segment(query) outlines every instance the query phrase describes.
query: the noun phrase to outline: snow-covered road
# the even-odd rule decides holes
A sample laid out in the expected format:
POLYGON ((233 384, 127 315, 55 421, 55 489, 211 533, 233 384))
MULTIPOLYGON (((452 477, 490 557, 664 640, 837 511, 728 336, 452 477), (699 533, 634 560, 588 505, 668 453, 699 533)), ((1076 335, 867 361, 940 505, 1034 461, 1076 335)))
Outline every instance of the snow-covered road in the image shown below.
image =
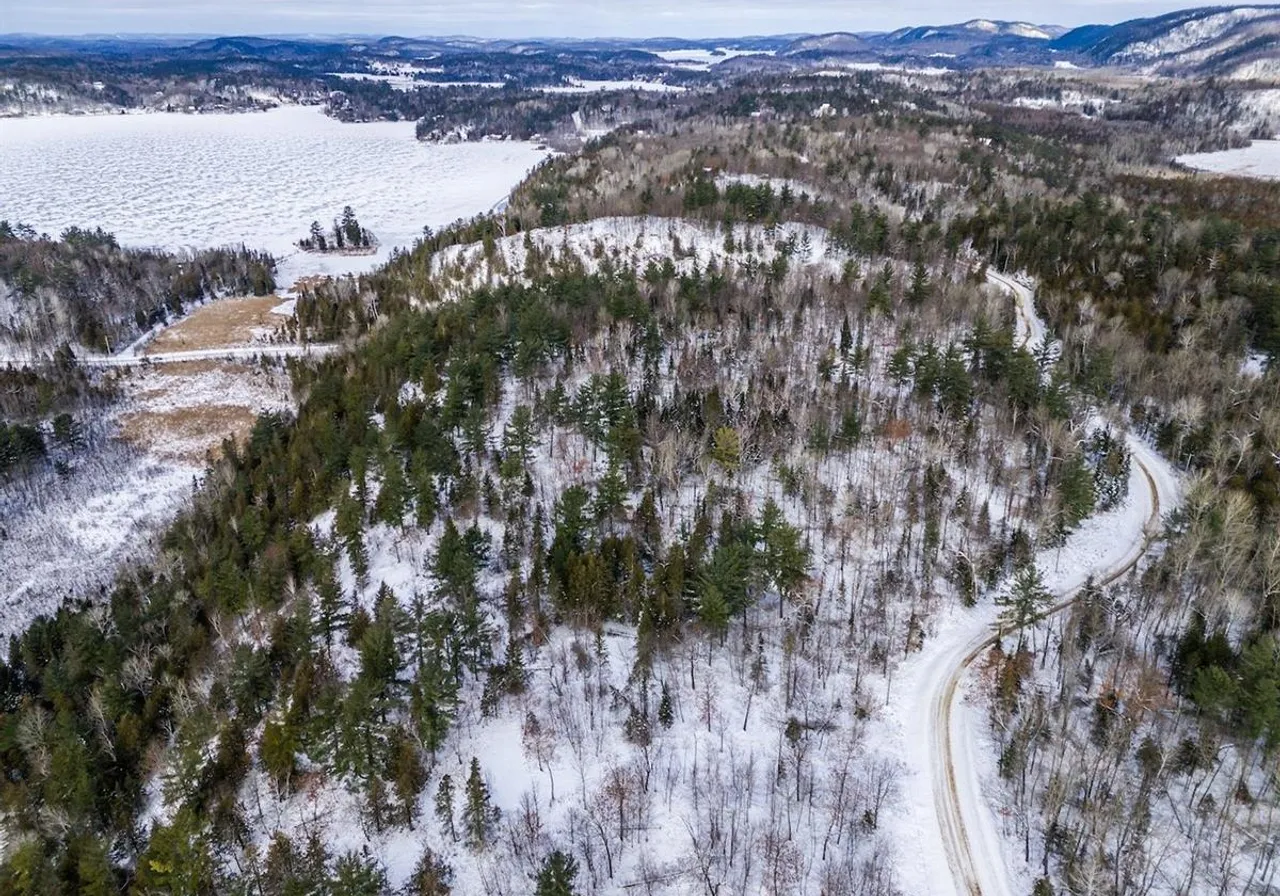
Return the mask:
POLYGON ((257 360, 263 358, 309 357, 322 357, 340 349, 341 345, 330 343, 301 345, 268 345, 215 348, 141 355, 130 352, 113 355, 83 355, 78 360, 81 365, 92 368, 115 368, 154 364, 176 363, 203 360, 257 360))
MULTIPOLYGON (((906 892, 968 896, 1013 896, 1031 891, 1031 874, 1012 853, 1002 834, 996 809, 983 792, 983 770, 994 769, 995 759, 985 735, 986 716, 980 699, 967 700, 970 667, 996 640, 999 609, 991 600, 971 609, 955 610, 941 621, 921 652, 905 663, 893 688, 897 696, 886 712, 897 724, 897 737, 906 769, 903 810, 895 824, 902 849, 902 890, 906 892)), ((1140 561, 1159 526, 1161 514, 1178 502, 1179 488, 1174 470, 1145 443, 1131 435, 1126 438, 1133 461, 1128 499, 1122 506, 1088 520, 1060 548, 1042 552, 1036 559, 1046 584, 1059 599, 1048 616, 1069 607, 1089 578, 1105 583, 1120 579, 1140 561)), ((1017 304, 1019 336, 1025 345, 1040 343, 1048 330, 1035 313, 1032 290, 1023 283, 990 271, 987 279, 1012 293, 1017 304)))

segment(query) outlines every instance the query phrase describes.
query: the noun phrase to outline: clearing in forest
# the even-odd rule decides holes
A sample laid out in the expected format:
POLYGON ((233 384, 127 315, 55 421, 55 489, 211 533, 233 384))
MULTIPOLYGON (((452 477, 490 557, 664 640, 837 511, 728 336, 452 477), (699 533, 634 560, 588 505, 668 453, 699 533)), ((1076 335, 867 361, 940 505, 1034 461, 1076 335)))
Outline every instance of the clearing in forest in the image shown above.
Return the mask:
POLYGON ((146 344, 142 351, 144 355, 151 355, 204 349, 245 346, 265 343, 273 332, 287 320, 290 315, 281 311, 283 301, 279 296, 271 295, 263 297, 239 297, 225 299, 202 306, 174 325, 166 328, 146 344))

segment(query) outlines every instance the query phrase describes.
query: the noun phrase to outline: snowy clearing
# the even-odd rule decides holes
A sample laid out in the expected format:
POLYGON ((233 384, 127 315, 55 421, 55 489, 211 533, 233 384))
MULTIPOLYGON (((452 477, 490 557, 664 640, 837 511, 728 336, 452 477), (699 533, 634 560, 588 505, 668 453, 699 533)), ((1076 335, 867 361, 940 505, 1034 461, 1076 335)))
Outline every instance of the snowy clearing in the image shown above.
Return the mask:
POLYGON ((0 641, 7 649, 8 637, 23 632, 37 616, 55 611, 68 596, 87 594, 113 580, 118 565, 132 558, 144 557, 154 550, 159 533, 189 497, 200 470, 187 464, 151 458, 123 445, 113 445, 80 463, 72 478, 63 478, 52 472, 0 491, 0 641))

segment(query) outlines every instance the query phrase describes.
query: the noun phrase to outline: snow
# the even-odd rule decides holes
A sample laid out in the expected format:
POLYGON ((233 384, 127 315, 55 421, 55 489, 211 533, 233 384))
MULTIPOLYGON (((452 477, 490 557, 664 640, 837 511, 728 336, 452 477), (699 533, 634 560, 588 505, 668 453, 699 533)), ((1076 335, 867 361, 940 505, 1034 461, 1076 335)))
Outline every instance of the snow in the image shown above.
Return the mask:
POLYGON ((1233 80, 1251 80, 1274 81, 1280 80, 1280 60, 1273 58, 1264 58, 1250 61, 1241 65, 1232 71, 1228 77, 1233 80))
POLYGON ((330 72, 329 76, 345 80, 378 81, 386 83, 393 89, 405 92, 411 92, 419 89, 430 88, 465 87, 501 88, 506 86, 506 82, 435 81, 415 78, 412 74, 394 74, 355 72, 330 72))
POLYGON ((1201 44, 1219 39, 1231 28, 1244 22, 1275 14, 1275 7, 1240 7, 1193 19, 1150 41, 1140 41, 1129 44, 1116 57, 1122 61, 1146 61, 1191 50, 1201 44))
POLYGON ((145 456, 123 446, 109 446, 77 464, 73 476, 64 479, 51 472, 26 483, 13 484, 0 491, 0 619, 0 645, 8 645, 8 636, 22 633, 37 616, 55 611, 68 593, 84 594, 111 580, 118 565, 129 558, 147 555, 154 547, 155 535, 187 500, 199 471, 191 466, 145 456))
POLYGON ((0 216, 55 234, 70 225, 106 228, 124 244, 179 249, 241 243, 270 251, 282 262, 278 278, 282 289, 306 275, 358 273, 383 264, 394 248, 409 246, 425 226, 437 227, 485 211, 505 196, 546 153, 530 143, 509 141, 435 145, 416 141, 412 123, 342 124, 312 107, 285 107, 263 113, 201 116, 176 114, 0 119, 0 216), (376 255, 336 256, 296 252, 293 245, 313 221, 330 222, 348 204, 381 242, 376 255))
POLYGON ((663 93, 684 93, 688 88, 675 85, 669 85, 662 82, 639 80, 590 80, 570 79, 566 85, 541 87, 535 88, 540 92, 552 94, 570 94, 630 90, 663 93))
POLYGON ((681 49, 658 51, 652 54, 671 64, 673 68, 680 68, 693 71, 710 71, 715 65, 730 59, 746 56, 776 56, 776 51, 759 51, 723 48, 718 48, 714 51, 703 48, 687 48, 681 49))
MULTIPOLYGON (((425 843, 455 865, 455 893, 527 893, 527 859, 512 853, 528 805, 537 805, 541 834, 527 844, 536 861, 554 844, 581 853, 595 847, 582 815, 599 812, 604 788, 617 775, 634 783, 652 760, 653 783, 631 789, 640 806, 631 833, 613 855, 617 873, 599 882, 582 890, 601 893, 644 892, 635 881, 654 866, 672 877, 664 892, 699 892, 695 862, 705 854, 693 835, 729 818, 737 850, 760 850, 762 860, 725 869, 721 892, 759 892, 765 838, 787 843, 797 856, 795 885, 780 892, 818 892, 823 873, 876 852, 886 864, 898 850, 887 827, 894 797, 888 788, 879 831, 864 823, 873 778, 896 775, 899 749, 869 729, 884 727, 866 693, 868 677, 850 639, 849 606, 863 588, 842 570, 846 550, 829 526, 856 491, 870 490, 875 523, 848 527, 850 567, 878 567, 874 543, 897 544, 900 486, 925 459, 946 459, 961 486, 974 495, 1000 496, 1001 491, 961 464, 952 466, 950 444, 921 434, 914 447, 871 440, 842 456, 800 461, 802 445, 788 453, 831 497, 785 495, 768 459, 744 467, 737 482, 753 511, 771 496, 814 543, 814 589, 821 620, 793 654, 782 647, 798 616, 769 594, 751 614, 751 638, 760 637, 769 658, 759 688, 753 686, 749 657, 734 644, 710 650, 711 642, 699 636, 657 660, 648 700, 664 680, 672 685, 676 718, 670 730, 655 725, 652 749, 641 750, 623 737, 620 712, 599 695, 614 692, 636 699, 634 629, 610 623, 597 647, 591 636, 557 627, 546 644, 529 651, 530 688, 486 719, 477 712, 478 683, 468 682, 462 711, 420 800, 418 829, 375 832, 361 824, 361 799, 351 781, 315 778, 293 796, 279 797, 255 767, 240 798, 257 812, 249 837, 261 849, 275 830, 317 833, 334 852, 365 849, 386 865, 393 886, 402 886, 425 843), (474 855, 443 837, 430 812, 436 781, 445 772, 461 783, 471 756, 478 756, 509 833, 482 855, 474 855), (795 767, 782 733, 792 715, 813 725, 803 736, 812 749, 803 763, 814 789, 808 800, 791 799, 795 767), (521 721, 531 713, 551 729, 552 754, 542 762, 522 746, 521 721), (845 832, 826 856, 827 839, 836 824, 845 832), (785 676, 800 676, 792 699, 781 685, 785 676), (849 798, 836 797, 837 784, 848 774, 849 798), (779 763, 786 763, 788 782, 776 783, 779 763), (553 773, 556 801, 549 801, 553 773)), ((778 342, 786 346, 783 364, 795 400, 812 394, 811 374, 841 324, 842 303, 825 301, 783 321, 746 323, 729 319, 713 332, 691 331, 670 347, 652 387, 661 402, 675 401, 675 384, 688 385, 705 375, 684 366, 696 362, 735 401, 745 400, 748 379, 778 342)), ((621 218, 532 232, 527 239, 554 257, 576 253, 586 268, 672 258, 679 268, 724 261, 725 233, 717 227, 657 218, 621 218)), ((429 562, 444 522, 438 520, 429 530, 368 528, 369 586, 358 590, 346 560, 339 569, 342 589, 366 607, 383 580, 400 598, 433 593, 429 562)), ((791 294, 842 270, 844 260, 819 229, 787 223, 766 234, 764 227, 735 227, 734 266, 776 257, 779 241, 798 240, 784 289, 791 294)), ((534 465, 535 498, 546 506, 565 485, 599 475, 606 460, 579 433, 554 425, 542 434, 534 465)), ((444 279, 518 276, 527 257, 524 235, 497 241, 487 262, 480 244, 439 252, 433 274, 444 279)), ((626 357, 634 336, 623 328, 589 339, 564 386, 572 392, 591 374, 619 366, 637 383, 639 360, 626 357)), ((675 532, 706 492, 705 475, 689 470, 659 505, 666 529, 675 532)), ((506 382, 490 430, 496 436, 517 405, 551 381, 506 382)), ((500 595, 506 574, 498 563, 481 573, 481 594, 500 595)), ((887 401, 900 394, 879 372, 867 371, 866 386, 887 401)), ((333 659, 344 676, 355 672, 354 650, 340 645, 333 659)), ((893 325, 872 322, 867 343, 879 346, 892 339, 893 325)), ((404 383, 400 400, 433 402, 420 384, 404 383)), ((478 523, 500 539, 502 524, 484 515, 478 523)), ((312 521, 320 532, 331 532, 334 514, 312 521)), ((990 297, 976 296, 984 308, 996 308, 990 297)))
POLYGON ((1033 25, 1018 22, 1010 24, 1005 30, 1005 33, 1025 38, 1043 40, 1050 40, 1052 36, 1043 30, 1033 25))
POLYGON ((753 188, 768 186, 776 193, 781 193, 783 189, 789 189, 796 199, 806 195, 811 199, 820 199, 827 198, 824 193, 811 185, 795 179, 746 173, 724 173, 717 175, 715 182, 718 188, 722 190, 733 183, 753 188))
MULTIPOLYGON (((1034 875, 1001 832, 1000 808, 990 798, 1000 793, 995 766, 996 754, 988 738, 985 703, 974 691, 972 677, 960 679, 970 660, 993 632, 1000 610, 990 599, 969 610, 953 609, 935 622, 936 629, 921 652, 901 666, 892 699, 887 699, 883 713, 890 725, 889 750, 902 759, 908 771, 891 830, 902 857, 899 868, 903 893, 964 894, 948 859, 955 842, 964 842, 972 861, 963 862, 975 892, 998 896, 1030 892, 1034 875), (950 739, 960 818, 951 817, 941 796, 947 792, 945 745, 950 739), (946 711, 957 683, 963 697, 954 713, 946 711), (943 834, 944 825, 964 825, 949 838, 943 834), (939 730, 940 721, 950 718, 949 730, 939 730)), ((1135 436, 1126 437, 1133 459, 1128 500, 1117 509, 1086 520, 1061 548, 1042 551, 1035 559, 1047 588, 1064 599, 1075 594, 1092 575, 1101 578, 1137 560, 1143 554, 1151 509, 1172 510, 1181 492, 1177 476, 1163 458, 1135 436)), ((1011 289, 1020 308, 1020 335, 1037 343, 1045 339, 1045 326, 1029 308, 1031 292, 1023 283, 992 273, 990 279, 1011 289)))
POLYGON ((764 55, 774 56, 776 51, 759 51, 725 48, 718 48, 714 51, 703 48, 688 48, 672 50, 659 51, 652 53, 667 62, 689 62, 700 63, 704 62, 713 64, 730 59, 743 56, 764 55))
POLYGON ((496 240, 492 260, 486 257, 484 247, 476 244, 444 248, 432 258, 432 272, 442 278, 441 295, 451 297, 485 284, 522 278, 529 258, 529 243, 547 256, 579 258, 590 269, 598 268, 601 260, 642 271, 650 264, 660 265, 670 259, 678 272, 686 272, 696 265, 703 269, 713 261, 718 264, 759 265, 771 263, 788 245, 795 250, 792 264, 811 266, 838 277, 847 256, 833 247, 828 231, 818 227, 788 223, 777 226, 770 236, 759 224, 733 227, 736 250, 731 256, 724 251, 725 232, 719 225, 707 226, 686 220, 654 217, 597 218, 587 223, 536 229, 496 240), (802 246, 808 241, 807 257, 802 246))
POLYGON ((1247 147, 1215 152, 1183 155, 1176 158, 1178 163, 1197 170, 1221 174, 1227 174, 1267 179, 1280 178, 1280 140, 1258 140, 1247 147))
POLYGON ((943 67, 914 67, 896 64, 889 64, 878 62, 850 62, 841 64, 839 68, 822 70, 815 73, 820 76, 831 77, 847 76, 849 72, 887 72, 931 76, 936 77, 951 74, 954 70, 943 67))
POLYGON ((1079 66, 1075 65, 1075 64, 1065 60, 1055 60, 1052 66, 1056 69, 1073 70, 1079 69, 1079 66))
POLYGON ((1241 365, 1240 372, 1243 377, 1250 379, 1261 379, 1266 375, 1269 359, 1267 355, 1259 353, 1255 353, 1249 355, 1241 365))
POLYGON ((386 74, 359 72, 331 72, 326 74, 331 77, 336 77, 342 80, 365 81, 370 81, 387 83, 392 89, 407 92, 412 92, 420 86, 427 86, 427 82, 417 81, 411 75, 397 74, 386 74))

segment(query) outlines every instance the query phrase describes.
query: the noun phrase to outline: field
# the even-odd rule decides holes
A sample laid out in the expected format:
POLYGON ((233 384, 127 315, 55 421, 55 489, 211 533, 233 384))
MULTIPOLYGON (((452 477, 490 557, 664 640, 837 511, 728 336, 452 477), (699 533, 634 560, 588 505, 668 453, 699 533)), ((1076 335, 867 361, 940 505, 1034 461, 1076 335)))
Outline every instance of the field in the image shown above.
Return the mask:
POLYGON ((156 457, 202 467, 207 452, 217 452, 224 438, 244 439, 259 413, 289 410, 292 406, 288 374, 281 369, 260 367, 249 363, 202 360, 154 366, 131 374, 125 382, 127 404, 119 419, 121 435, 128 442, 156 457))
POLYGON ((499 202, 546 153, 525 142, 488 142, 443 146, 417 142, 412 123, 342 124, 326 117, 317 108, 287 107, 260 114, 214 115, 160 114, 39 118, 0 120, 0 217, 55 234, 69 226, 102 227, 116 234, 122 244, 180 249, 242 243, 270 251, 281 261, 281 287, 305 274, 364 272, 384 262, 393 248, 410 245, 426 225, 434 228, 486 210, 499 202), (357 258, 299 253, 293 245, 315 219, 326 225, 349 204, 380 241, 378 253, 357 258))
POLYGON ((267 341, 274 330, 288 319, 288 314, 275 312, 283 306, 277 296, 229 298, 198 308, 190 315, 174 325, 163 330, 144 346, 142 354, 147 355, 203 349, 252 345, 267 341))

